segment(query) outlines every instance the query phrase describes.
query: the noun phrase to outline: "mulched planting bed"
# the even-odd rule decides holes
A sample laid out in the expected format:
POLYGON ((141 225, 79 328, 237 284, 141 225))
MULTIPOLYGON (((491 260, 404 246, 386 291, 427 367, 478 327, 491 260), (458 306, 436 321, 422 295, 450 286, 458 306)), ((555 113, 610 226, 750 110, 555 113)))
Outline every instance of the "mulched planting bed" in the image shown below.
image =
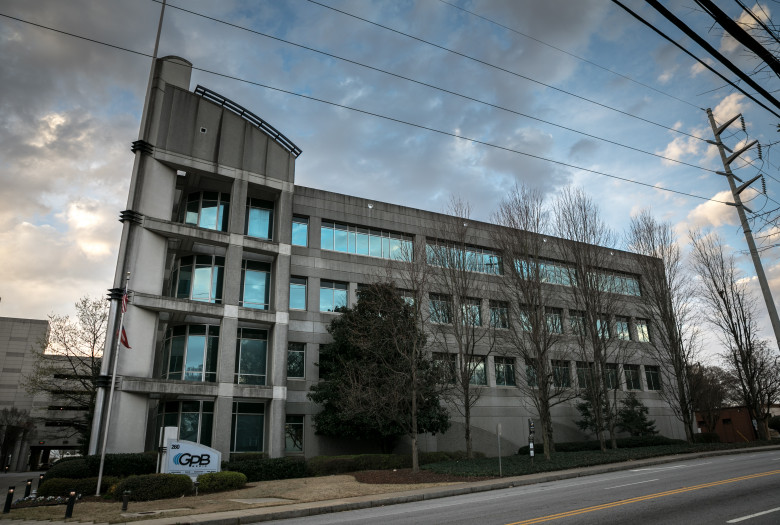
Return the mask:
POLYGON ((369 470, 350 473, 358 482, 370 484, 405 484, 428 483, 465 482, 469 482, 493 479, 493 476, 461 476, 450 474, 439 473, 427 470, 421 470, 415 474, 411 469, 398 469, 394 470, 369 470))

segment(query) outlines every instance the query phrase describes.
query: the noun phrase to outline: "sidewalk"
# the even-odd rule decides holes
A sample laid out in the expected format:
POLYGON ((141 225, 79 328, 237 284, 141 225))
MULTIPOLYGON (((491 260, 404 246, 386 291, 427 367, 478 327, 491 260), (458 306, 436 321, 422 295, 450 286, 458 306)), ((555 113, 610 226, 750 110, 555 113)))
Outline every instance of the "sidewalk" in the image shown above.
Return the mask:
MULTIPOLYGON (((141 517, 143 525, 184 525, 188 524, 211 525, 236 525, 300 517, 434 499, 554 481, 687 460, 722 455, 753 453, 771 450, 780 450, 780 446, 768 446, 740 450, 707 452, 661 457, 574 469, 473 482, 467 482, 388 493, 303 503, 289 503, 280 499, 281 504, 273 505, 274 501, 267 501, 269 506, 183 516, 152 517, 159 514, 141 514, 131 512, 121 515, 136 522, 141 517), (148 515, 151 519, 142 519, 148 515)), ((27 521, 13 518, 13 513, 0 517, 0 525, 61 525, 66 521, 27 521)), ((89 516, 76 516, 67 523, 78 521, 89 523, 89 516)), ((131 502, 130 511, 134 508, 131 502)))

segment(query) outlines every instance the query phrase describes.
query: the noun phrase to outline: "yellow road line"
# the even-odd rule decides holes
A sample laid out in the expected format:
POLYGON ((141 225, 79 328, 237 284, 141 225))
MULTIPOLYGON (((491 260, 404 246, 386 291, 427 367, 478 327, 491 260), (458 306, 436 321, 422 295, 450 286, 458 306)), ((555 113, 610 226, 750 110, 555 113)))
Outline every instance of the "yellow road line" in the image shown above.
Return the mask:
POLYGON ((698 490, 731 483, 773 475, 780 474, 780 469, 771 471, 722 480, 653 494, 603 504, 546 516, 511 523, 506 525, 528 525, 565 518, 595 511, 602 510, 624 505, 692 491, 698 490))

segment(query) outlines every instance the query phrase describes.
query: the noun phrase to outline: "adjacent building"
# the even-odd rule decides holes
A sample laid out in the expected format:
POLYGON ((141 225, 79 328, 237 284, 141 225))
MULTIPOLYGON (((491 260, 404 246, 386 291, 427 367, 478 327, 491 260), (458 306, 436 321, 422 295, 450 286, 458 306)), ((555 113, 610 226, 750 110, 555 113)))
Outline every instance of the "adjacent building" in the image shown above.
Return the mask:
MULTIPOLYGON (((345 442, 315 435, 311 419, 318 408, 305 398, 310 386, 318 380, 318 350, 330 340, 326 330, 338 307, 354 305, 359 285, 377 280, 408 249, 423 254, 443 215, 295 185, 295 161, 302 151, 288 138, 248 109, 202 86, 190 91, 191 64, 176 56, 158 60, 138 142, 132 144, 135 160, 127 209, 120 214, 123 230, 114 288, 109 334, 117 333, 122 291, 129 274, 130 301, 123 321, 131 349, 119 349, 117 381, 106 438, 108 452, 131 452, 156 449, 162 426, 178 426, 181 438, 212 446, 223 452, 263 451, 271 456, 332 454, 370 449, 370 444, 345 442)), ((484 391, 472 419, 475 449, 491 454, 496 449, 496 423, 503 424, 503 451, 525 444, 531 405, 513 385, 525 379, 525 366, 497 350, 485 358, 477 382, 484 391)), ((641 351, 652 329, 639 315, 640 276, 632 274, 629 254, 616 253, 615 266, 626 282, 624 317, 615 320, 619 335, 637 349, 635 361, 620 369, 622 389, 638 391, 662 433, 673 438, 685 435, 658 391, 661 387, 659 367, 641 351)), ((491 224, 473 222, 469 242, 477 259, 487 262, 478 270, 494 289, 501 286, 501 274, 491 239, 491 224)), ((453 416, 453 428, 444 435, 422 437, 422 450, 463 450, 462 422, 453 416)), ((571 404, 555 408, 555 433, 559 441, 585 438, 572 421, 578 416, 571 404)), ((93 454, 101 449, 109 394, 100 392, 90 448, 93 454)), ((471 299, 486 320, 499 306, 486 296, 471 299)), ((576 382, 577 364, 574 359, 562 365, 576 382)), ((558 309, 562 331, 569 325, 570 312, 558 309)), ((114 360, 105 358, 103 373, 110 376, 114 360)), ((108 337, 106 356, 113 353, 115 337, 108 337)))

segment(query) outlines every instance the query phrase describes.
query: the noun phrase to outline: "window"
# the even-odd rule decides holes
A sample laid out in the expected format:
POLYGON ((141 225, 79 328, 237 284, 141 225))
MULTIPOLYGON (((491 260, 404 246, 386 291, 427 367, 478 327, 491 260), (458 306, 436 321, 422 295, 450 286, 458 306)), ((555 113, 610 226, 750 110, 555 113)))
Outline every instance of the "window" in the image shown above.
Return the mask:
POLYGON ((610 327, 609 318, 605 316, 599 316, 596 320, 596 329, 598 334, 600 338, 605 339, 610 339, 610 327))
POLYGON ((430 320, 432 323, 447 324, 451 324, 452 320, 452 305, 448 296, 437 294, 430 294, 429 308, 430 310, 430 320))
POLYGON ((658 366, 645 365, 645 371, 647 386, 647 390, 652 390, 656 391, 661 390, 661 385, 660 370, 658 366))
POLYGON ((305 376, 305 344, 297 342, 288 342, 287 379, 303 379, 305 376))
POLYGON ((322 280, 320 287, 320 312, 336 312, 347 306, 347 296, 348 284, 346 283, 322 280))
POLYGON ((485 357, 474 357, 469 362, 469 369, 471 372, 469 383, 473 385, 487 385, 487 381, 485 363, 485 357))
POLYGON ((586 389, 590 388, 592 384, 593 364, 592 362, 584 362, 578 361, 576 364, 578 387, 581 389, 586 389))
POLYGON ((520 260, 515 263, 515 270, 523 279, 530 280, 535 280, 538 278, 541 282, 552 284, 570 286, 574 279, 573 271, 565 265, 546 260, 520 260))
POLYGON ((210 447, 212 442, 214 401, 172 401, 159 404, 157 422, 158 430, 168 426, 173 426, 179 428, 179 439, 191 441, 210 447))
POLYGON ((256 261, 244 260, 242 264, 242 291, 241 304, 245 307, 265 310, 269 308, 270 282, 270 264, 256 261))
POLYGON ((584 312, 571 310, 569 313, 569 327, 573 335, 582 336, 586 335, 586 329, 585 316, 584 312))
POLYGON ((609 291, 620 294, 634 296, 641 296, 641 291, 638 277, 628 274, 614 273, 609 275, 609 291))
POLYGON ((635 324, 637 332, 637 340, 640 342, 649 342, 651 341, 649 329, 649 322, 645 319, 636 319, 635 324))
POLYGON ((438 373, 442 383, 454 384, 456 382, 457 372, 457 357, 455 354, 441 353, 433 353, 432 358, 435 367, 438 373))
POLYGON ((190 381, 215 382, 219 340, 219 326, 197 325, 186 325, 168 328, 163 349, 162 375, 164 379, 170 379, 190 381))
POLYGON ((615 363, 607 363, 605 369, 605 375, 606 385, 607 389, 614 390, 619 389, 620 385, 618 369, 618 365, 615 363))
POLYGON ((528 386, 534 388, 538 387, 538 375, 536 363, 535 359, 525 359, 526 373, 526 380, 528 386))
POLYGON ((558 334, 562 333, 563 326, 562 323, 562 310, 557 308, 545 308, 545 314, 547 329, 548 333, 554 334, 558 334))
POLYGON ((272 239, 273 233, 273 220, 274 206, 273 202, 254 198, 247 198, 246 235, 262 239, 272 239))
POLYGON ((292 453, 303 452, 304 438, 304 415, 291 415, 287 414, 285 422, 285 452, 292 453))
POLYGON ((626 383, 626 390, 641 390, 640 374, 640 370, 639 365, 635 365, 625 364, 624 368, 626 383))
POLYGON ((238 402, 233 402, 233 409, 231 431, 231 452, 262 452, 264 439, 264 403, 238 402))
POLYGON ((183 223, 219 231, 227 231, 229 215, 229 194, 224 193, 203 191, 188 194, 186 205, 183 216, 183 223))
POLYGON ((343 252, 395 260, 412 260, 412 237, 404 234, 338 223, 323 221, 321 228, 321 249, 343 252))
POLYGON ((494 301, 490 300, 490 322, 492 327, 501 329, 505 329, 509 328, 508 310, 508 306, 505 302, 494 301))
POLYGON ((529 309, 524 306, 519 306, 517 313, 517 320, 522 331, 531 332, 533 327, 532 322, 531 313, 529 309))
POLYGON ((516 386, 515 375, 515 367, 513 358, 496 356, 494 360, 496 383, 497 386, 516 386))
POLYGON ((482 326, 481 315, 481 300, 474 298, 466 298, 461 302, 462 322, 463 324, 469 326, 482 326))
POLYGON ((224 257, 209 255, 189 255, 181 258, 175 262, 171 276, 171 296, 179 298, 220 304, 222 300, 224 273, 224 257))
POLYGON ((616 316, 615 321, 615 330, 617 338, 623 340, 630 340, 629 321, 628 317, 616 316))
POLYGON ((263 330, 244 328, 239 328, 236 351, 235 376, 234 381, 236 384, 257 385, 266 385, 267 348, 267 332, 263 330))
POLYGON ((502 257, 492 250, 473 246, 457 246, 439 243, 431 243, 426 245, 426 256, 429 264, 445 268, 453 268, 482 273, 499 275, 503 275, 503 266, 502 257))
POLYGON ((308 246, 308 217, 293 216, 292 227, 292 244, 299 246, 308 246))
POLYGON ((553 376, 553 385, 557 388, 569 388, 571 385, 571 379, 569 367, 569 362, 564 360, 552 360, 553 376))
POLYGON ((307 304, 306 299, 307 281, 307 277, 291 277, 290 282, 290 291, 289 295, 290 305, 290 309, 295 310, 306 310, 307 304))

